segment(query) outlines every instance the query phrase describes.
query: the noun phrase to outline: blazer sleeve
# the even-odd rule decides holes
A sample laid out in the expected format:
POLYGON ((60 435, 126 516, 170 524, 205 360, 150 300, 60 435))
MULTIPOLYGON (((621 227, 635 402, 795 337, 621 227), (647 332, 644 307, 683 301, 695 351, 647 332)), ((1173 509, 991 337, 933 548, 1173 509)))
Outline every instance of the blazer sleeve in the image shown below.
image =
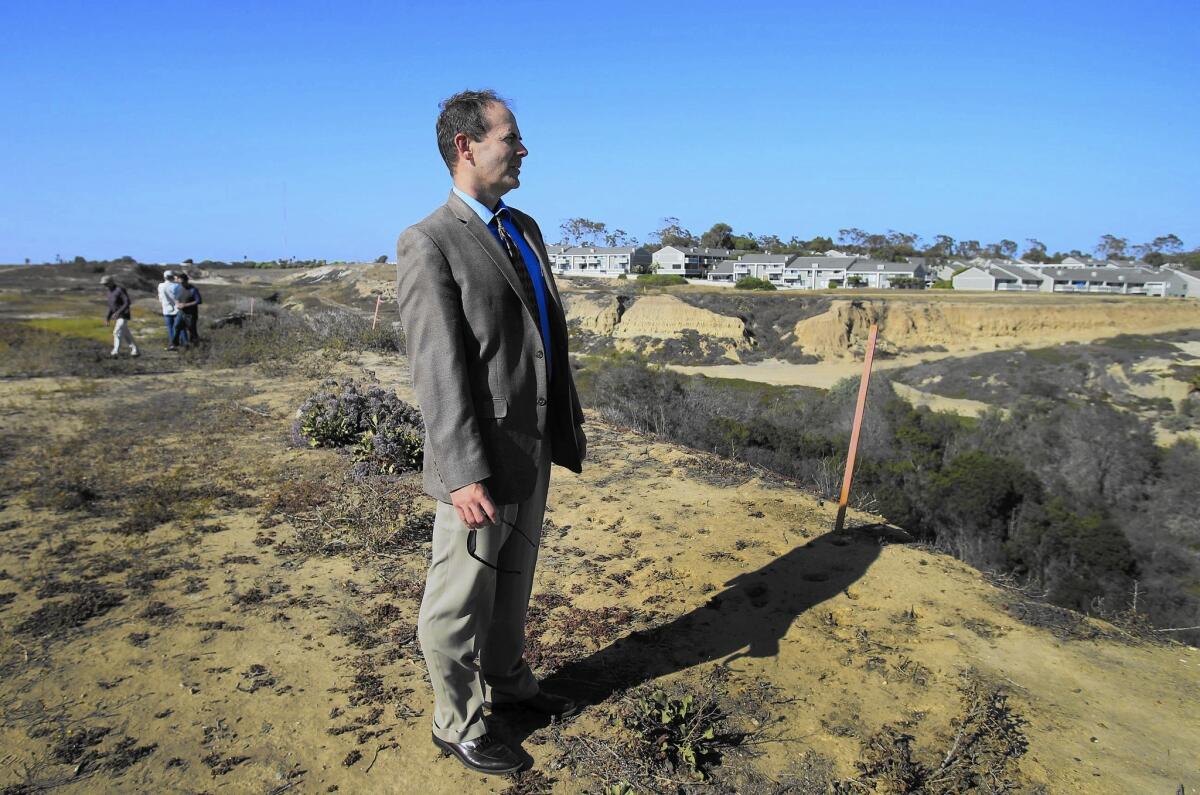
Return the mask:
POLYGON ((397 244, 397 300, 406 338, 406 347, 418 402, 421 408, 430 446, 429 455, 444 486, 450 491, 484 480, 492 474, 486 455, 476 416, 467 372, 463 338, 465 324, 460 293, 443 252, 428 235, 415 227, 410 227, 400 237, 397 244))

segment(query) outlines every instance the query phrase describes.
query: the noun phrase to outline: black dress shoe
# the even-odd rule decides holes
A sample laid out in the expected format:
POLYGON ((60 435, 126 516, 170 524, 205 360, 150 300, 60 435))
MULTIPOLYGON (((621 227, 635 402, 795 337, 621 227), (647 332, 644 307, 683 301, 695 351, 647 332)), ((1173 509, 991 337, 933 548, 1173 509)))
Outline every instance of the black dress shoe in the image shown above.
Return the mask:
POLYGON ((435 735, 432 736, 433 743, 439 748, 444 756, 453 755, 468 768, 484 774, 507 774, 517 772, 522 766, 522 762, 512 750, 502 742, 487 733, 475 739, 459 743, 454 743, 442 740, 435 735))
POLYGON ((539 691, 535 696, 516 702, 499 702, 491 706, 494 711, 509 710, 525 710, 560 718, 568 718, 577 715, 582 709, 583 705, 575 700, 543 691, 539 691))

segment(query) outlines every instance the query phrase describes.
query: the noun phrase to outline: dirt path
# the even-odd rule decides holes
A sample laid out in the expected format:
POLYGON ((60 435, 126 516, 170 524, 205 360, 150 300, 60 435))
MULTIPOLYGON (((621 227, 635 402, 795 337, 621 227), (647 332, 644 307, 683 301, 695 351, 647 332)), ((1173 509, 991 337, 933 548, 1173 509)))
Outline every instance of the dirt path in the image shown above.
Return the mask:
MULTIPOLYGON (((924 391, 894 380, 891 385, 896 394, 915 406, 924 406, 936 411, 953 413, 963 416, 976 417, 996 407, 981 401, 951 398, 924 391)), ((1006 409, 1001 408, 1000 411, 1007 413, 1006 409)))
MULTIPOLYGON (((828 389, 842 379, 860 377, 863 366, 861 361, 835 359, 814 364, 795 364, 777 359, 769 359, 760 363, 696 366, 668 365, 671 369, 687 375, 698 374, 710 377, 740 379, 782 386, 805 386, 828 389)), ((924 362, 946 358, 954 355, 949 353, 924 353, 917 355, 874 360, 873 370, 878 371, 903 368, 924 362)))

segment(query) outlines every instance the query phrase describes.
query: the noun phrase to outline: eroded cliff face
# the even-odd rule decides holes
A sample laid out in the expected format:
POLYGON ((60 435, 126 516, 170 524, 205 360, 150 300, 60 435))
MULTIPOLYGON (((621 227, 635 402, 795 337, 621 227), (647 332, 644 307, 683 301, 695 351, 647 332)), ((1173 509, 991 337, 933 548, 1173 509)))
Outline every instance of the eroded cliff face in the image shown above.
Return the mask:
POLYGON ((827 312, 798 322, 794 327, 794 344, 806 353, 824 358, 852 356, 864 348, 871 324, 878 324, 880 349, 899 352, 938 346, 953 350, 1041 345, 1072 341, 1085 341, 1120 334, 1154 333, 1200 326, 1200 302, 1151 298, 1102 302, 1071 298, 1052 303, 1040 300, 1025 305, 1013 303, 849 300, 835 300, 827 312))
POLYGON ((577 321, 582 330, 599 335, 612 336, 623 314, 623 307, 619 296, 607 294, 562 293, 567 322, 577 321))
POLYGON ((568 322, 578 322, 581 329, 596 334, 621 339, 644 337, 655 339, 679 339, 687 328, 695 330, 703 337, 737 347, 751 345, 745 322, 739 318, 720 314, 690 305, 672 295, 649 295, 636 298, 626 298, 599 293, 564 293, 568 322))
POLYGON ((630 338, 642 336, 657 338, 678 338, 684 329, 695 329, 701 336, 727 341, 738 345, 747 344, 747 332, 745 324, 740 318, 720 314, 690 305, 671 295, 652 295, 639 298, 625 311, 613 336, 620 338, 630 338))

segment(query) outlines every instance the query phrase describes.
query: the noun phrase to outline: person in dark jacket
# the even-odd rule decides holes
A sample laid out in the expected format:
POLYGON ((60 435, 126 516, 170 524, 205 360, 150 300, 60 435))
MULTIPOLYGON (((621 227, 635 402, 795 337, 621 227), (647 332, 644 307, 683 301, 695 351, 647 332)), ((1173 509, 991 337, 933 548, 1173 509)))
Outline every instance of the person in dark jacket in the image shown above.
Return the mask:
POLYGON ((197 344, 200 340, 198 333, 198 308, 202 303, 202 299, 199 289, 195 286, 190 284, 190 279, 186 273, 179 273, 176 277, 180 288, 176 296, 176 306, 179 313, 176 320, 175 335, 171 345, 179 345, 181 341, 186 346, 197 344))
POLYGON ((139 356, 138 349, 128 325, 131 318, 131 301, 125 288, 118 284, 111 275, 106 275, 101 278, 101 284, 108 289, 107 304, 106 325, 115 320, 113 328, 113 346, 110 356, 115 359, 119 356, 120 348, 122 341, 129 346, 131 358, 139 356))

